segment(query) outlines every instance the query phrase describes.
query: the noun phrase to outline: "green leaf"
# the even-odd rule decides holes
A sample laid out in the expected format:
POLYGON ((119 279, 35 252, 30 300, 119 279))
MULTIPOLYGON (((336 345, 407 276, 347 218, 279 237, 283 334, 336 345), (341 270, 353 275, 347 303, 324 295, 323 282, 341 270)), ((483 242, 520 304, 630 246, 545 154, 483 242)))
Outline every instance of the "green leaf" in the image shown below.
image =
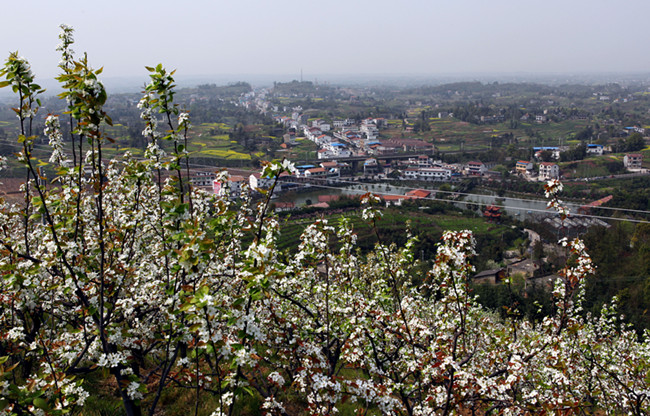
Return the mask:
POLYGON ((43 410, 49 410, 49 408, 48 404, 46 400, 40 397, 37 397, 33 399, 33 402, 34 406, 43 410))
POLYGON ((257 301, 262 299, 263 297, 263 292, 258 288, 260 287, 252 287, 249 291, 250 296, 253 301, 257 301))
POLYGON ((214 346, 212 344, 208 344, 205 348, 205 352, 209 355, 213 354, 214 352, 214 346))
POLYGON ((209 290, 210 290, 209 286, 205 285, 198 290, 198 295, 201 295, 199 296, 203 297, 208 294, 209 294, 209 290))

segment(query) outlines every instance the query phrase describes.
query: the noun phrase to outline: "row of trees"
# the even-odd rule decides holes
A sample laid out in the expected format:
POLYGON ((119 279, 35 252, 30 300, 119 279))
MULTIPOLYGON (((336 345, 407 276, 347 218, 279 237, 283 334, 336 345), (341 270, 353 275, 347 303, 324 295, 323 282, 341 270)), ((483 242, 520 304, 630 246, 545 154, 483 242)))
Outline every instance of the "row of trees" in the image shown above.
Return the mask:
MULTIPOLYGON (((255 395, 266 414, 331 414, 348 406, 364 413, 423 415, 462 413, 588 413, 600 410, 640 414, 648 410, 647 370, 650 357, 647 341, 619 324, 614 307, 607 307, 599 319, 581 311, 585 279, 594 269, 581 241, 561 241, 574 254, 554 287, 554 312, 538 323, 499 316, 478 306, 467 287, 475 241, 470 231, 444 233, 432 268, 423 273, 414 253, 414 237, 400 247, 379 242, 368 255, 360 255, 350 222, 343 219, 336 227, 321 219, 306 228, 297 252, 289 254, 277 249, 279 222, 268 211, 274 184, 256 207, 243 191, 244 204, 238 205, 227 199, 189 188, 186 151, 190 117, 174 104, 174 77, 160 65, 149 69, 150 79, 140 103, 148 145, 144 160, 128 155, 108 162, 101 155, 108 141, 101 126, 112 121, 103 110, 106 92, 86 59, 72 58, 72 29, 63 26, 61 80, 68 109, 64 117, 71 133, 65 141, 60 133, 59 117, 48 116, 47 132, 54 151, 49 163, 57 166, 57 175, 45 182, 32 155, 32 119, 38 108, 38 87, 26 61, 12 53, 0 74, 18 95, 22 151, 18 157, 27 170, 23 205, 1 204, 0 233, 0 409, 6 414, 63 414, 83 406, 88 398, 87 381, 92 373, 115 384, 127 415, 156 414, 165 395, 177 390, 193 398, 193 413, 206 412, 200 405, 212 396, 213 415, 234 414, 240 403, 255 395), (162 151, 161 142, 168 141, 170 152, 162 151)), ((377 197, 365 195, 363 218, 376 227, 382 219, 377 197)), ((266 165, 262 175, 276 178, 295 169, 287 162, 266 165)), ((562 185, 553 181, 546 189, 554 207, 564 212, 557 195, 562 185)))

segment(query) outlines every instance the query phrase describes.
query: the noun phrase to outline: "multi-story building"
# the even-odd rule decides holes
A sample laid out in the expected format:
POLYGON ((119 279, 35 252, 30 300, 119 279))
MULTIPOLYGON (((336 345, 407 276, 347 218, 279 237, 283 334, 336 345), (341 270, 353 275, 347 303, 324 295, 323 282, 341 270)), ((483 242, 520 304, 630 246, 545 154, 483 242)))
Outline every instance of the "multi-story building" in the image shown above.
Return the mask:
POLYGON ((532 171, 533 167, 533 163, 529 161, 519 160, 516 164, 515 168, 517 173, 524 174, 528 174, 532 171))
POLYGON ((626 154, 624 157, 624 164, 625 168, 630 169, 641 169, 642 167, 643 155, 639 153, 629 153, 631 154, 626 154))
MULTIPOLYGON (((227 195, 229 198, 234 199, 238 198, 241 192, 242 186, 246 182, 246 178, 242 176, 238 175, 233 175, 228 178, 227 188, 229 188, 229 195, 227 195)), ((218 195, 222 196, 226 196, 226 189, 221 182, 216 179, 213 182, 213 192, 218 195)))
POLYGON ((487 168, 482 162, 478 161, 470 161, 472 162, 468 162, 466 169, 468 174, 471 175, 480 176, 487 172, 487 168))
POLYGON ((542 162, 539 166, 539 176, 540 180, 544 180, 557 179, 559 178, 559 167, 557 164, 549 162, 542 162))
POLYGON ((450 181, 451 179, 452 173, 450 169, 440 168, 408 168, 403 171, 403 175, 405 179, 417 180, 438 181, 450 181))

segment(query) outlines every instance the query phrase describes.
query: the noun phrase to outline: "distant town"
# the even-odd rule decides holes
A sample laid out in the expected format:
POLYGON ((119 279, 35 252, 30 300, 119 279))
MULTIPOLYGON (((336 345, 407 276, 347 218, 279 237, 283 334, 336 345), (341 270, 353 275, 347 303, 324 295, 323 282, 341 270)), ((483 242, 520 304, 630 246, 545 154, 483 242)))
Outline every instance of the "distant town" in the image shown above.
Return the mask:
MULTIPOLYGON (((271 89, 251 89, 232 99, 233 106, 269 119, 275 125, 271 139, 249 137, 248 141, 263 143, 275 158, 284 157, 294 161, 298 170, 294 179, 304 185, 315 179, 375 181, 397 183, 458 183, 469 180, 490 184, 507 179, 528 182, 544 182, 554 178, 569 181, 584 181, 646 174, 644 159, 646 114, 634 121, 631 114, 622 112, 620 108, 637 106, 646 100, 645 89, 635 93, 610 85, 602 88, 581 86, 579 95, 585 103, 585 108, 561 106, 567 97, 578 100, 560 89, 526 84, 502 86, 506 90, 519 89, 526 94, 532 89, 556 99, 527 99, 499 91, 499 84, 464 83, 433 88, 449 105, 433 104, 434 100, 405 100, 401 105, 407 109, 395 119, 395 112, 365 117, 358 111, 354 117, 336 117, 334 111, 351 103, 362 103, 377 93, 295 81, 287 84, 277 84, 271 89), (508 94, 510 100, 525 100, 531 107, 509 105, 483 104, 487 99, 496 103, 505 100, 508 94), (466 137, 449 138, 450 131, 460 127, 469 131, 466 137), (290 104, 306 102, 323 109, 316 109, 290 104), (605 118, 611 113, 623 118, 605 118), (549 137, 550 131, 558 133, 558 137, 549 137), (462 101, 476 98, 477 103, 462 101), (602 92, 586 93, 590 89, 602 92), (592 107, 600 108, 598 114, 592 107), (317 117, 327 113, 329 117, 317 117)), ((212 187, 216 175, 198 171, 192 181, 197 186, 212 187)), ((230 179, 230 192, 235 198, 248 177, 235 172, 230 179)), ((210 85, 191 94, 197 103, 208 101, 205 95, 210 85)), ((405 193, 401 196, 387 195, 388 203, 414 197, 405 193)), ((258 178, 258 187, 268 186, 269 178, 258 178)), ((275 190, 292 189, 291 185, 275 190)))
MULTIPOLYGON (((258 89, 243 81, 222 86, 207 84, 177 90, 177 99, 190 114, 192 124, 188 145, 190 181, 194 187, 238 201, 249 188, 257 199, 274 186, 271 209, 282 216, 292 215, 295 221, 323 216, 336 216, 357 208, 359 195, 372 191, 399 216, 414 209, 431 223, 437 220, 427 212, 447 212, 452 223, 468 224, 475 215, 474 229, 505 234, 496 253, 487 250, 478 261, 479 282, 485 271, 496 284, 503 269, 510 275, 521 273, 529 279, 552 276, 554 269, 532 260, 535 241, 539 242, 537 257, 553 258, 560 253, 551 241, 561 235, 581 235, 618 229, 613 218, 645 221, 650 183, 646 129, 650 126, 650 89, 646 84, 560 85, 464 82, 433 86, 338 86, 299 80, 258 89), (553 178, 563 181, 571 216, 563 219, 545 206, 544 185, 553 178), (294 174, 284 173, 278 178, 261 176, 260 168, 266 161, 289 159, 296 167, 294 174), (510 227, 528 230, 526 239, 504 232, 510 227), (219 180, 224 170, 228 173, 226 183, 219 180), (496 256, 500 263, 486 261, 496 256)), ((137 106, 141 94, 113 94, 104 107, 113 119, 113 125, 103 127, 115 143, 104 151, 108 158, 128 152, 135 157, 143 157, 147 142, 142 135, 144 127, 137 106)), ((9 106, 0 107, 0 153, 10 156, 17 152, 15 118, 9 106)), ((10 160, 8 168, 0 173, 4 197, 20 202, 21 166, 10 160)), ((47 98, 37 119, 48 113, 64 113, 59 99, 47 98)), ((47 159, 49 151, 45 136, 37 136, 34 152, 47 159)), ((47 165, 41 173, 45 178, 54 174, 47 165)), ((163 149, 172 150, 169 143, 162 142, 163 149)), ((429 238, 423 227, 423 240, 429 238)))

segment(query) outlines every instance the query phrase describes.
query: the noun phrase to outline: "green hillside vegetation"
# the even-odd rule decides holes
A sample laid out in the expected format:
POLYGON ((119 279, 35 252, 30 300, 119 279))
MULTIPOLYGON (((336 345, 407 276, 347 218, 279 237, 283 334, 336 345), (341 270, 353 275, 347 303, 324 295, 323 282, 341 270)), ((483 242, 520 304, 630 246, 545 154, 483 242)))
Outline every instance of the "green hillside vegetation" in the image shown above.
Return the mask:
MULTIPOLYGON (((489 260, 499 262, 503 260, 503 253, 507 250, 517 251, 525 238, 525 234, 512 227, 511 223, 496 224, 488 221, 471 211, 461 210, 449 204, 430 201, 418 201, 414 202, 406 202, 400 207, 389 207, 382 210, 382 217, 377 223, 380 238, 383 243, 401 245, 405 244, 408 229, 418 239, 413 248, 421 260, 432 260, 439 240, 445 230, 471 230, 479 243, 478 254, 474 261, 479 271, 485 268, 489 260)), ((323 217, 336 224, 342 218, 350 219, 354 232, 358 235, 358 247, 364 252, 370 252, 378 241, 378 236, 372 226, 362 219, 357 199, 344 198, 330 203, 330 210, 306 208, 287 214, 282 214, 281 231, 278 247, 283 250, 295 250, 300 236, 313 219, 323 217), (349 209, 344 213, 330 213, 340 208, 349 209), (309 217, 303 218, 306 212, 309 217)), ((338 249, 335 243, 333 248, 338 249)))

